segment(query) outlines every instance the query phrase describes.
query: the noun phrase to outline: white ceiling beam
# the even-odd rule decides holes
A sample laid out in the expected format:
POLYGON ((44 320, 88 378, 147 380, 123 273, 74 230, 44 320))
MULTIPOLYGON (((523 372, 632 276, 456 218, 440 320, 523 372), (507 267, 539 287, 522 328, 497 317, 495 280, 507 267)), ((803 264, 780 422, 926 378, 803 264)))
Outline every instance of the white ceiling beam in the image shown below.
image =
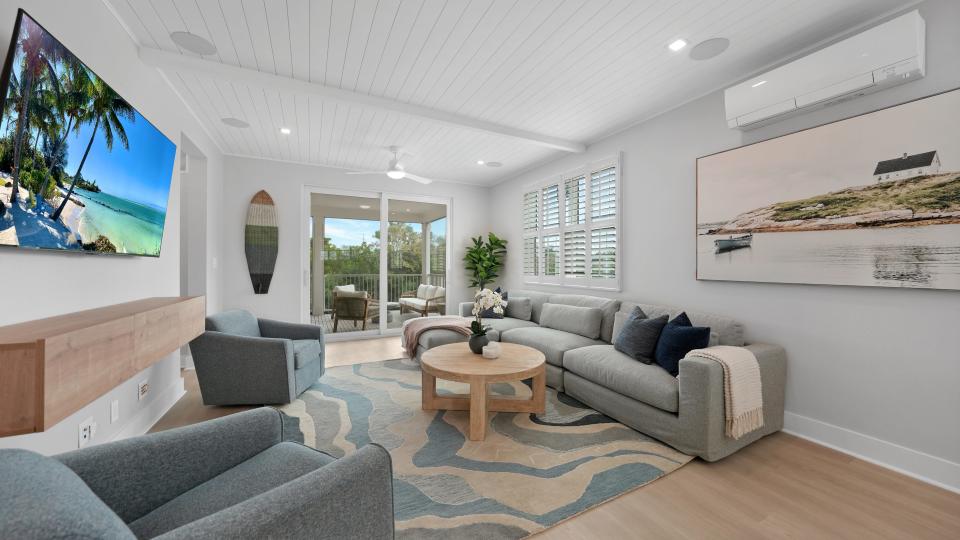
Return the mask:
POLYGON ((581 142, 562 139, 417 105, 398 102, 390 99, 362 94, 324 85, 207 60, 140 46, 139 57, 146 64, 164 70, 183 71, 227 81, 296 94, 316 96, 324 100, 394 112, 461 128, 488 133, 567 152, 580 153, 586 151, 586 145, 581 142))

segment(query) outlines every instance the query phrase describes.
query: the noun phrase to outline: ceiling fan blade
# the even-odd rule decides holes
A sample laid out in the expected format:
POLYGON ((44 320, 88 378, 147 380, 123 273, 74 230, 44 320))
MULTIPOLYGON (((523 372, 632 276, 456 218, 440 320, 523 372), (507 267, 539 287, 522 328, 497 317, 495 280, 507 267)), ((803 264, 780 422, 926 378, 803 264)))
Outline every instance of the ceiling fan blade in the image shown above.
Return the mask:
POLYGON ((410 173, 406 173, 404 178, 408 178, 416 182, 423 184, 431 184, 434 180, 416 175, 410 173))
POLYGON ((387 171, 347 171, 346 174, 351 175, 357 175, 378 174, 386 174, 387 171))

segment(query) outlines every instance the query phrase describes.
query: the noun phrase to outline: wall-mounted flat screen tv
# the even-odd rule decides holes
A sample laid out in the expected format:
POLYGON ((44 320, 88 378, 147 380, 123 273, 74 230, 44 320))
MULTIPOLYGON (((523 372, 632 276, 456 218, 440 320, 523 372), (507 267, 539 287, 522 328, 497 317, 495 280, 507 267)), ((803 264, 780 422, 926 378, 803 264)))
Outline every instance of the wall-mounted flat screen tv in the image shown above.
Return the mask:
POLYGON ((20 9, 0 81, 3 94, 2 119, 0 123, 0 246, 82 252, 159 256, 177 146, 148 121, 118 93, 24 11, 20 9))

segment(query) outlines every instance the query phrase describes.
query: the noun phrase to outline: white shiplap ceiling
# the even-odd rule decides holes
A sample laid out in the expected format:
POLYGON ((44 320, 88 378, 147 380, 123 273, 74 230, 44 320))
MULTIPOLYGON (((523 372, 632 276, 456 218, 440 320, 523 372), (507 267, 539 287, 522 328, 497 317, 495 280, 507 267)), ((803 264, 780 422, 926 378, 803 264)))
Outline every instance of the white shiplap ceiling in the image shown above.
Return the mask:
POLYGON ((407 169, 421 176, 487 185, 566 151, 556 148, 580 146, 730 83, 820 41, 903 6, 903 0, 219 0, 106 0, 141 47, 141 57, 158 66, 226 153, 358 169, 384 169, 390 156, 386 146, 398 145, 411 155, 403 160, 407 169), (694 44, 713 37, 730 38, 730 48, 717 58, 698 62, 665 47, 677 37, 694 44), (169 36, 174 31, 188 31, 212 41, 218 52, 202 58, 177 46, 169 36), (249 121, 250 128, 238 129, 221 123, 223 116, 249 121), (504 163, 496 169, 476 165, 478 159, 504 163), (292 129, 290 136, 279 133, 281 125, 292 129))

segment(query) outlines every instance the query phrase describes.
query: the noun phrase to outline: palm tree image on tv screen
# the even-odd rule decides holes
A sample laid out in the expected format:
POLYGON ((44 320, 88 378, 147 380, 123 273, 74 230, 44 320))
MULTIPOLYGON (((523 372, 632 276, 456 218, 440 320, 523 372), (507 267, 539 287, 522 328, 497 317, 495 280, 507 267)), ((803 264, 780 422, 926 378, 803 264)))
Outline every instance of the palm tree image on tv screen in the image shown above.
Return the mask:
POLYGON ((159 256, 163 232, 176 146, 106 83, 28 15, 21 11, 4 72, 9 73, 0 126, 0 245, 42 249, 52 249, 159 256))

